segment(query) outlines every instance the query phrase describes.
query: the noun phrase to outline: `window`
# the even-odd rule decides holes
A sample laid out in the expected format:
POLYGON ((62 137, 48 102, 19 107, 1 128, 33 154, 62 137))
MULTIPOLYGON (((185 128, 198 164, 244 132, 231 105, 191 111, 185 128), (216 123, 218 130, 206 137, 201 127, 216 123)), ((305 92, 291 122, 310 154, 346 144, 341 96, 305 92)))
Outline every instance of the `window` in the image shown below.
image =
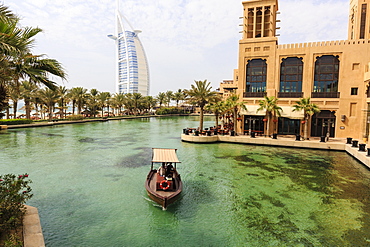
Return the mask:
POLYGON ((353 63, 352 66, 352 70, 359 70, 360 66, 360 64, 358 63, 353 63))
POLYGON ((282 59, 280 70, 280 92, 288 93, 291 92, 302 92, 302 81, 303 67, 303 63, 301 58, 293 57, 288 57, 290 58, 282 59))
POLYGON ((338 92, 339 65, 339 61, 338 56, 325 55, 317 58, 315 64, 315 68, 314 85, 313 92, 321 93, 326 92, 338 92))
POLYGON ((356 115, 357 103, 350 103, 350 117, 354 117, 356 115))
POLYGON ((358 89, 356 86, 355 88, 351 88, 351 95, 358 95, 358 89))
POLYGON ((267 69, 267 65, 266 60, 258 59, 254 59, 249 61, 247 65, 246 86, 246 92, 256 93, 257 92, 266 92, 266 87, 267 69))
POLYGON ((367 4, 362 4, 361 16, 360 27, 360 37, 358 38, 363 39, 365 38, 365 34, 366 18, 367 4))

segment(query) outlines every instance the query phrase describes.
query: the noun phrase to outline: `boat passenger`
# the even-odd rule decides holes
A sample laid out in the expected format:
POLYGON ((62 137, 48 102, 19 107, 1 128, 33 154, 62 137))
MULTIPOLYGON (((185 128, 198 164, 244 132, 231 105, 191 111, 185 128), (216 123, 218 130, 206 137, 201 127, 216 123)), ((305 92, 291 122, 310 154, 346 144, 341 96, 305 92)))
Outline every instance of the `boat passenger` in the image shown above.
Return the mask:
POLYGON ((171 163, 167 165, 166 170, 166 175, 168 178, 169 174, 171 174, 173 170, 173 167, 171 163))

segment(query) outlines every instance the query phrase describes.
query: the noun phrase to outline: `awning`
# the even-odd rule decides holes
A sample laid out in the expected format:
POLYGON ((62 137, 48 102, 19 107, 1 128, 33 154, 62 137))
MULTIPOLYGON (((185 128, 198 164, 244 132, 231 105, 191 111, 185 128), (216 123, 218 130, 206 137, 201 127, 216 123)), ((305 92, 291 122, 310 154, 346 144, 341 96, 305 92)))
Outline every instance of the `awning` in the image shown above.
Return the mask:
POLYGON ((281 113, 281 117, 283 117, 291 119, 303 119, 304 117, 304 112, 303 110, 299 111, 293 111, 294 108, 290 106, 282 106, 283 111, 281 113))
MULTIPOLYGON (((289 106, 281 106, 282 110, 281 115, 281 117, 292 119, 302 119, 304 118, 304 114, 303 110, 301 111, 293 111, 293 107, 289 106)), ((265 116, 267 111, 263 110, 257 112, 257 109, 261 106, 257 105, 245 105, 247 109, 248 110, 241 109, 240 114, 241 115, 260 116, 265 116)))
POLYGON ((257 105, 245 105, 247 109, 248 110, 241 109, 240 114, 241 115, 245 115, 260 116, 264 116, 266 115, 266 111, 264 110, 258 111, 257 113, 257 109, 261 106, 257 105))
POLYGON ((181 163, 178 159, 177 155, 176 154, 176 149, 169 149, 153 148, 153 153, 152 162, 160 162, 177 163, 181 163))

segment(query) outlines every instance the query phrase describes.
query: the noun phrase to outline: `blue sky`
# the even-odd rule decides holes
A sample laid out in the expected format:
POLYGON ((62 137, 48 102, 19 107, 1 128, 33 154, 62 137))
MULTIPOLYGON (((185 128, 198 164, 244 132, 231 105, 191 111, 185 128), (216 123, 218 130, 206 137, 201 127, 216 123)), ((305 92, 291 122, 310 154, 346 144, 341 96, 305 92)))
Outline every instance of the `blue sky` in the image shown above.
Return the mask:
MULTIPOLYGON (((142 30, 140 37, 146 51, 149 63, 151 86, 150 94, 155 95, 168 90, 187 89, 196 80, 207 80, 212 82, 213 89, 218 87, 220 81, 233 78, 233 69, 237 68, 239 33, 243 8, 241 0, 121 0, 121 11, 136 29, 142 30)), ((60 61, 68 71, 68 81, 63 84, 68 88, 76 87, 95 88, 101 91, 115 92, 115 49, 114 42, 106 36, 114 32, 115 24, 114 13, 116 5, 116 0, 2 0, 3 3, 20 16, 22 25, 42 28, 44 32, 38 35, 36 44, 33 51, 37 54, 45 54, 60 61)), ((349 0, 280 0, 279 5, 280 18, 279 44, 347 39, 347 22, 349 10, 349 0)))

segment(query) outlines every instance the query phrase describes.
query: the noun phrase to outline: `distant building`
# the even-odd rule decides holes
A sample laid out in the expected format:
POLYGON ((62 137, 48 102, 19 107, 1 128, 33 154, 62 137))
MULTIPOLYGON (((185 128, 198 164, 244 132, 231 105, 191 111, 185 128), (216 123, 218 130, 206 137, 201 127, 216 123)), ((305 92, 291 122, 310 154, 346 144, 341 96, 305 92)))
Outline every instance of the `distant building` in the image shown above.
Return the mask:
POLYGON ((116 21, 116 34, 107 36, 116 41, 116 64, 117 68, 116 83, 116 89, 117 93, 127 94, 128 93, 140 93, 144 96, 149 95, 149 74, 148 63, 143 46, 138 36, 141 31, 132 29, 132 26, 124 16, 120 13, 118 1, 117 0, 116 21))
POLYGON ((302 134, 306 123, 303 119, 303 113, 292 112, 292 106, 301 98, 311 97, 311 102, 317 104, 322 111, 312 116, 312 123, 309 127, 310 135, 318 137, 328 135, 341 138, 351 137, 360 139, 369 137, 370 131, 370 22, 370 0, 351 0, 350 5, 348 40, 290 44, 278 44, 277 29, 278 0, 251 0, 242 2, 244 8, 242 38, 239 42, 238 68, 234 73, 234 82, 223 83, 220 88, 237 88, 237 93, 248 109, 241 112, 243 119, 238 125, 241 131, 252 129, 266 131, 265 113, 257 110, 259 101, 265 96, 274 96, 278 98, 278 105, 283 108, 282 116, 272 124, 270 129, 279 134, 302 134))

